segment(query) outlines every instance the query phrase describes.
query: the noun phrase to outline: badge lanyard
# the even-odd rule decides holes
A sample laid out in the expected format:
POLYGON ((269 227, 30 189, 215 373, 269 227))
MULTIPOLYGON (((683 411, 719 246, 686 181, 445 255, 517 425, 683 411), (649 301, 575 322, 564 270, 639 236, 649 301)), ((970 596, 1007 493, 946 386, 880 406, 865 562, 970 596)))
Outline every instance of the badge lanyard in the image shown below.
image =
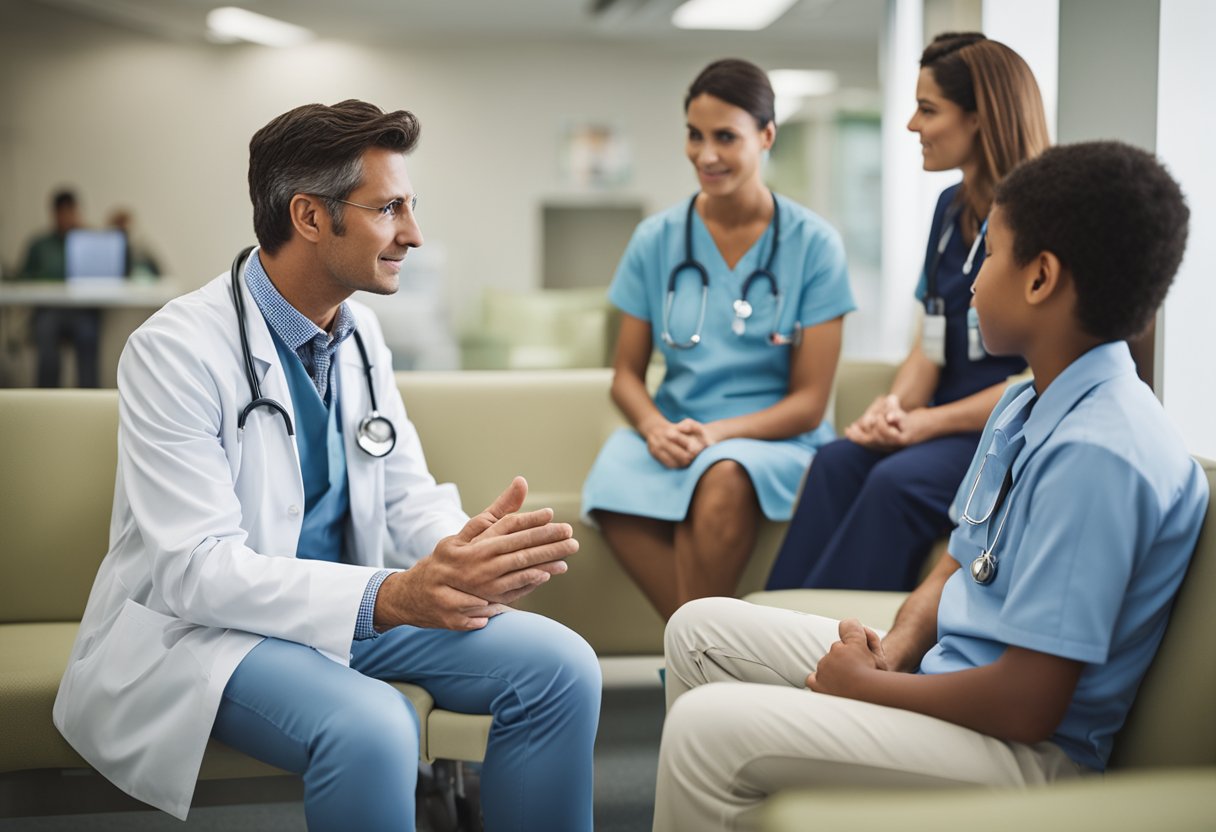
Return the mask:
MULTIPOLYGON (((941 259, 954 233, 954 224, 961 210, 958 206, 952 206, 946 213, 943 226, 930 268, 926 274, 925 315, 922 324, 921 348, 925 355, 938 366, 945 366, 946 320, 944 299, 938 291, 938 276, 941 259)), ((978 316, 972 307, 967 314, 968 346, 968 358, 972 361, 980 361, 986 357, 979 331, 978 316)), ((963 275, 970 276, 975 258, 986 234, 987 224, 985 219, 971 247, 962 269, 963 275)))

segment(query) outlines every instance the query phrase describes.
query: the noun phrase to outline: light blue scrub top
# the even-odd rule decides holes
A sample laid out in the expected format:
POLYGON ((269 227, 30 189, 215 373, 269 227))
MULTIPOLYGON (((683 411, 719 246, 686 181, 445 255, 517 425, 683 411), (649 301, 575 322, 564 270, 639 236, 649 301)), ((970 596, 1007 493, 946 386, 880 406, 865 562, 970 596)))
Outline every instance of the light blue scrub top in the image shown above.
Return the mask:
MULTIPOLYGON (((732 270, 727 267, 708 229, 695 211, 692 218, 693 255, 709 273, 709 289, 700 345, 687 350, 670 347, 662 340, 664 304, 671 270, 685 259, 685 228, 688 200, 640 223, 624 254, 609 291, 609 299, 624 312, 651 324, 653 346, 666 358, 666 375, 655 396, 655 405, 672 422, 688 417, 706 422, 753 413, 775 404, 788 393, 791 346, 770 345, 777 305, 767 280, 755 280, 746 299, 754 308, 743 335, 733 333, 734 305, 749 274, 766 264, 773 244, 772 223, 732 270)), ((736 460, 748 470, 765 516, 775 520, 789 519, 800 480, 816 448, 835 437, 826 419, 817 429, 785 441, 730 439, 704 450, 687 469, 668 470, 650 456, 641 437, 632 429, 620 429, 606 442, 584 486, 583 515, 590 522, 590 511, 598 509, 673 521, 684 518, 698 479, 711 464, 724 459, 736 460)), ((784 299, 775 330, 782 335, 791 335, 798 323, 805 329, 841 316, 856 308, 849 284, 844 249, 838 233, 820 217, 797 203, 777 196, 781 239, 772 269, 784 299)), ((701 282, 694 269, 679 272, 669 330, 676 341, 685 343, 695 331, 700 308, 701 282)))
POLYGON ((337 364, 332 365, 326 400, 322 398, 299 358, 271 327, 271 333, 288 381, 294 407, 294 423, 305 495, 305 512, 297 548, 297 557, 338 562, 343 561, 346 518, 349 512, 349 483, 337 392, 337 364))
MULTIPOLYGON (((685 259, 685 226, 688 202, 684 201, 638 225, 609 289, 609 298, 620 310, 651 324, 654 345, 666 359, 667 374, 654 399, 657 406, 670 421, 688 417, 704 422, 756 412, 779 401, 788 391, 791 346, 769 345, 776 305, 767 280, 755 280, 746 299, 754 307, 743 336, 732 333, 733 302, 741 297, 744 280, 767 262, 772 244, 772 224, 733 269, 728 268, 701 217, 693 211, 693 255, 709 273, 709 292, 701 345, 685 350, 669 347, 662 339, 664 302, 671 270, 685 259)), ((837 231, 807 208, 778 195, 777 202, 781 217, 781 239, 773 269, 785 301, 776 331, 789 336, 798 322, 805 329, 846 314, 856 308, 849 283, 844 248, 837 231)), ((696 328, 702 287, 695 270, 684 270, 678 276, 669 327, 674 340, 685 343, 696 328)), ((804 436, 813 445, 831 437, 831 427, 825 424, 818 429, 819 437, 804 436)))
POLYGON ((946 582, 939 608, 937 645, 923 658, 921 673, 944 673, 987 665, 1012 645, 1085 663, 1068 711, 1052 739, 1079 765, 1104 770, 1114 741, 1165 630, 1170 607, 1196 543, 1208 501, 1208 483, 1148 386, 1139 381, 1126 342, 1113 342, 1096 347, 1075 361, 1038 397, 1031 381, 1012 385, 995 408, 955 500, 953 515, 983 519, 992 507, 1007 470, 1012 466, 1013 485, 1003 505, 978 526, 960 520, 948 550, 963 567, 946 582), (973 559, 993 543, 1006 508, 1009 516, 993 551, 999 567, 994 581, 986 586, 975 583, 967 569, 973 559), (979 482, 968 508, 965 504, 978 475, 979 482))

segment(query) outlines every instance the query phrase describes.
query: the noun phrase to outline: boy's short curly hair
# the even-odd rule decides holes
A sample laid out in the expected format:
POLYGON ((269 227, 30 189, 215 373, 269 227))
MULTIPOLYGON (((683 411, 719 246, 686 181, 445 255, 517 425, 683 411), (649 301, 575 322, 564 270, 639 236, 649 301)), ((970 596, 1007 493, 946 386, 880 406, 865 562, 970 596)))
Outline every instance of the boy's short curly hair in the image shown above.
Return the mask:
POLYGON ((1057 146, 1015 168, 998 186, 994 200, 1013 235, 1012 253, 1016 264, 1025 265, 1042 252, 1052 252, 1072 275, 1077 295, 1076 314, 1084 331, 1105 341, 1135 337, 1147 327, 1165 296, 1182 259, 1187 240, 1189 211, 1179 185, 1152 154, 1117 141, 1099 141, 1057 146))

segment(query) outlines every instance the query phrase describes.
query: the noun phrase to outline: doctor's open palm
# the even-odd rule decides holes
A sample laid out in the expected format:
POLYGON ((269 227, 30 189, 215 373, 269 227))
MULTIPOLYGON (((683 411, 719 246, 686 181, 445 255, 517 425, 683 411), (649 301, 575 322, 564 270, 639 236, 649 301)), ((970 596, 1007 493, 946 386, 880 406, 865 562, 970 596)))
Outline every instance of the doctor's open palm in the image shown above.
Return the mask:
POLYGON ((553 522, 553 511, 548 508, 519 513, 527 494, 526 480, 518 476, 486 510, 471 518, 459 533, 440 541, 433 552, 406 571, 393 573, 381 584, 375 605, 374 626, 380 631, 404 624, 420 627, 465 630, 479 629, 508 605, 567 569, 564 559, 579 550, 570 524, 553 522))

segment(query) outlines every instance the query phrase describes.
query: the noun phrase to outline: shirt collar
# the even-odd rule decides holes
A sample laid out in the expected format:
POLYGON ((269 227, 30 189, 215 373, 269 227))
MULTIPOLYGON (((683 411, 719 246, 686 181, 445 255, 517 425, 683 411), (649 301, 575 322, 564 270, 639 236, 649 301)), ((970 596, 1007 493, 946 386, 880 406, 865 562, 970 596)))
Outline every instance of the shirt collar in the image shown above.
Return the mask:
MULTIPOLYGON (((1026 418, 1023 431, 1028 449, 1032 450, 1044 443, 1064 417, 1097 386, 1116 377, 1135 374, 1135 366, 1125 341, 1111 341, 1093 348, 1072 362, 1033 403, 1033 409, 1026 418)), ((1034 386, 1028 386, 1027 391, 1033 396, 1034 386)), ((1024 464, 1027 455, 1022 455, 1018 462, 1024 464)), ((1020 396, 1013 404, 1022 401, 1020 396)), ((1011 406, 1006 412, 1017 409, 1011 406)))
POLYGON ((330 343, 334 348, 347 338, 355 328, 353 315, 345 302, 339 306, 333 327, 333 337, 288 302, 273 284, 261 263, 259 251, 248 259, 245 276, 246 283, 251 294, 271 329, 291 350, 296 351, 319 336, 323 337, 323 343, 330 343))

